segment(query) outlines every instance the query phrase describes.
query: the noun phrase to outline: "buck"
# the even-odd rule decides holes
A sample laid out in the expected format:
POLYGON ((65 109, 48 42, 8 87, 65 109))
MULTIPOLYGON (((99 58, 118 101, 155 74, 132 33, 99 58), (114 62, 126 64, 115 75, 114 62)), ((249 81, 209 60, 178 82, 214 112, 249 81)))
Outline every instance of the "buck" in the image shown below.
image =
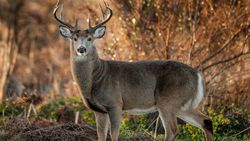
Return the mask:
POLYGON ((53 12, 55 18, 59 23, 59 31, 62 36, 70 40, 70 54, 71 68, 74 80, 77 82, 85 106, 92 110, 95 116, 98 139, 98 141, 106 141, 108 129, 110 123, 110 134, 112 141, 117 141, 119 134, 119 126, 124 112, 134 114, 143 114, 158 111, 165 130, 165 141, 174 141, 178 131, 176 119, 179 118, 203 130, 207 141, 213 141, 212 121, 198 110, 198 106, 205 94, 204 80, 200 73, 191 67, 182 63, 174 61, 151 61, 129 62, 113 61, 100 59, 96 48, 94 45, 94 41, 103 37, 106 30, 105 24, 112 18, 112 10, 106 2, 104 1, 105 9, 101 9, 103 16, 102 21, 92 28, 90 18, 88 18, 89 25, 88 29, 84 30, 78 29, 78 22, 76 18, 74 27, 62 20, 62 8, 58 1, 53 12), (57 10, 61 7, 61 16, 57 17, 57 10))

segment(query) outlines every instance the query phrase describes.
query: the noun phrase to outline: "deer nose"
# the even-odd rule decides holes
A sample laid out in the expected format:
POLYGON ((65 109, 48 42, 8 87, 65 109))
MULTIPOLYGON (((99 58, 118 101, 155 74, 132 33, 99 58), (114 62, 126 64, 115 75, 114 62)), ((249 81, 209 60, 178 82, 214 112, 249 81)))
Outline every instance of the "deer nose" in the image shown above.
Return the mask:
POLYGON ((80 53, 85 53, 86 52, 86 48, 85 47, 81 47, 76 50, 80 53))

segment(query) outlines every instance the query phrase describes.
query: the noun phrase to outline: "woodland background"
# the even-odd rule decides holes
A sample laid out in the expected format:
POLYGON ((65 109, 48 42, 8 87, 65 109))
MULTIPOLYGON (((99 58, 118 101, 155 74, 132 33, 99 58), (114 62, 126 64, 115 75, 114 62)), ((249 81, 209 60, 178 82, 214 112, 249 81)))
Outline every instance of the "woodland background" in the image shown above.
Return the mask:
MULTIPOLYGON (((112 19, 108 22, 106 36, 95 43, 101 58, 106 59, 129 61, 148 60, 177 60, 195 67, 201 71, 205 77, 207 86, 207 96, 200 108, 211 117, 215 123, 216 139, 249 140, 250 134, 250 90, 250 0, 139 0, 107 0, 114 12, 112 19)), ((56 112, 69 107, 68 100, 72 104, 79 103, 78 107, 83 108, 77 98, 79 94, 71 76, 69 60, 69 42, 60 37, 58 30, 58 25, 52 15, 56 0, 0 0, 0 101, 2 101, 0 108, 2 116, 1 123, 6 123, 8 117, 17 115, 21 117, 29 115, 35 117, 39 116, 56 121, 56 112), (33 116, 30 112, 31 106, 36 112, 33 116), (27 100, 30 96, 34 100, 27 100), (60 100, 62 103, 54 104, 60 100)), ((95 0, 63 0, 64 6, 64 19, 73 24, 76 15, 78 18, 82 29, 87 28, 87 17, 89 12, 93 21, 98 22, 101 15, 99 4, 103 1, 95 0)), ((137 128, 150 129, 149 125, 155 121, 155 114, 142 117, 127 116, 121 131, 124 136, 135 134, 131 131, 137 129, 136 125, 146 124, 137 128)), ((198 141, 201 133, 196 134, 197 129, 182 124, 183 128, 180 137, 185 136, 198 141)), ((80 113, 86 121, 94 125, 93 116, 90 112, 84 113, 85 109, 81 109, 80 113)), ((71 105, 70 109, 75 112, 80 110, 76 107, 71 105)), ((162 134, 160 126, 158 132, 162 134)))

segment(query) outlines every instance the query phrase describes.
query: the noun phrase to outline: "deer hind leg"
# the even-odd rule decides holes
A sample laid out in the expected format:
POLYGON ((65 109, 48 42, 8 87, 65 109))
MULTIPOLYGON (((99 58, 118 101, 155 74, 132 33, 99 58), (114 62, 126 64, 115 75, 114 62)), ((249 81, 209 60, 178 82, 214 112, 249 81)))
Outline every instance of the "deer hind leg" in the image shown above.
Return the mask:
POLYGON ((213 128, 211 119, 200 112, 201 111, 195 110, 190 110, 188 111, 181 111, 178 115, 179 118, 189 123, 190 124, 203 130, 204 133, 206 138, 206 141, 214 141, 213 134, 213 128))
POLYGON ((159 114, 161 121, 162 121, 165 132, 165 141, 174 141, 178 132, 176 117, 175 113, 167 110, 161 109, 159 110, 159 114))

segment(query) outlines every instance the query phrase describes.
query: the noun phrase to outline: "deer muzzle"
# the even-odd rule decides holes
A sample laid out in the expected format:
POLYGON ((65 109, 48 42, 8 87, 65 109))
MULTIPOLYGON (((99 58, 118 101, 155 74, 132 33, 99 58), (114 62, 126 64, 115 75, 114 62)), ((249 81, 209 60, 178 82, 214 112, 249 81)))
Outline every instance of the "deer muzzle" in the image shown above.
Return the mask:
POLYGON ((85 47, 81 47, 77 49, 78 52, 82 54, 87 52, 87 49, 85 47))

